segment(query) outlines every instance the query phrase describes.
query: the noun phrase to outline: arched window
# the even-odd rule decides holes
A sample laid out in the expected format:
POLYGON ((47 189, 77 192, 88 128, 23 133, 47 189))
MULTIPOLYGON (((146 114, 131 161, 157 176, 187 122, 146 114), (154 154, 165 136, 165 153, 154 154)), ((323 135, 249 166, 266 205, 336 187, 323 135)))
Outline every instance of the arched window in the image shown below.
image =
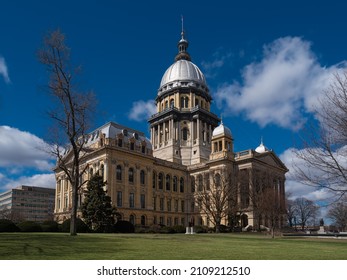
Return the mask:
POLYGON ((169 108, 168 107, 168 103, 169 105, 168 101, 165 101, 165 109, 169 108))
POLYGON ((157 183, 157 175, 155 171, 153 171, 152 180, 152 186, 155 190, 156 189, 157 183))
POLYGON ((221 186, 221 177, 219 173, 218 172, 215 176, 215 184, 216 188, 220 188, 221 186))
POLYGON ((193 175, 191 178, 191 192, 194 193, 195 191, 195 178, 193 175))
POLYGON ((159 173, 158 177, 158 181, 159 189, 163 189, 163 174, 161 173, 159 173))
POLYGON ((181 97, 180 102, 180 107, 183 108, 184 108, 184 99, 185 98, 181 97))
POLYGON ((176 192, 177 192, 178 188, 177 186, 178 182, 177 178, 175 175, 173 178, 173 191, 176 192))
POLYGON ((182 176, 180 179, 180 192, 183 193, 184 193, 184 180, 182 176))
POLYGON ((104 180, 104 166, 105 165, 101 164, 100 171, 101 174, 100 174, 103 180, 104 180))
POLYGON ((166 177, 166 190, 169 191, 170 191, 171 187, 171 178, 169 174, 167 174, 166 177))
POLYGON ((121 165, 117 165, 116 170, 116 179, 118 180, 122 180, 122 169, 121 165))
POLYGON ((190 98, 186 97, 184 99, 184 104, 185 106, 183 107, 188 108, 189 107, 188 104, 189 103, 189 99, 190 98))
POLYGON ((129 182, 132 183, 134 182, 134 169, 133 168, 129 168, 128 177, 129 182))
POLYGON ((174 99, 171 99, 170 102, 170 108, 173 108, 174 106, 174 99))
POLYGON ((202 191, 203 189, 203 178, 201 174, 199 175, 198 176, 198 191, 202 191))
POLYGON ((205 177, 206 190, 210 190, 210 180, 209 173, 207 173, 206 172, 205 177))
POLYGON ((92 177, 94 172, 93 169, 94 168, 90 168, 89 172, 91 177, 92 177))
POLYGON ((188 141, 188 127, 187 129, 186 127, 182 129, 182 140, 186 141, 187 139, 188 141))

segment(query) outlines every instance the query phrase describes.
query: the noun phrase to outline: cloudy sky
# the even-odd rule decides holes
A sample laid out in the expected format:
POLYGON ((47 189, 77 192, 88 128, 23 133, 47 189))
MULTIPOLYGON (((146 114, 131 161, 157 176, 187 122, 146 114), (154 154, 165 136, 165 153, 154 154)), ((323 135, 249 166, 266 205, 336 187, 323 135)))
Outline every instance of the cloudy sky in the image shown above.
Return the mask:
MULTIPOLYGON (((143 131, 149 136, 147 119, 154 111, 154 101, 161 78, 167 68, 173 63, 181 30, 181 15, 184 15, 184 27, 192 60, 205 74, 213 99, 212 109, 232 131, 235 139, 235 151, 257 148, 262 136, 266 146, 275 151, 290 169, 293 162, 298 163, 290 149, 300 148, 298 140, 302 129, 308 120, 314 118, 313 110, 322 91, 329 85, 333 74, 346 68, 347 36, 344 36, 347 19, 345 15, 347 5, 340 1, 331 0, 328 4, 323 1, 220 1, 148 1, 14 1, 1 2, 0 17, 0 192, 21 184, 54 187, 54 178, 51 171, 55 161, 42 150, 47 136, 50 123, 45 114, 51 103, 43 89, 47 82, 46 69, 37 61, 36 54, 46 33, 59 28, 66 34, 67 42, 71 49, 72 62, 76 65, 82 65, 82 74, 79 78, 79 87, 95 91, 98 101, 98 111, 94 121, 95 127, 113 121, 143 131)), ((328 197, 325 192, 303 186, 295 181, 290 170, 287 179, 287 189, 293 197, 304 196, 311 199, 319 200, 328 197)))

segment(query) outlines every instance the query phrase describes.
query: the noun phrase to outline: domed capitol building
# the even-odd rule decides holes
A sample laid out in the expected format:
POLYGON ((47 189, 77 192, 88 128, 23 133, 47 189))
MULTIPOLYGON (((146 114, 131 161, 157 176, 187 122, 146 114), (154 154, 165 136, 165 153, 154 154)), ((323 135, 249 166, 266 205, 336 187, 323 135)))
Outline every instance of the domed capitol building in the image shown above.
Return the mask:
MULTIPOLYGON (((90 178, 95 172, 99 172, 107 183, 106 190, 117 210, 121 219, 129 221, 135 225, 150 226, 156 224, 169 226, 180 225, 186 226, 201 225, 212 227, 218 222, 227 226, 236 226, 244 228, 250 225, 254 227, 269 226, 269 218, 260 206, 264 200, 269 205, 269 198, 279 212, 285 208, 285 174, 288 170, 273 151, 265 147, 262 141, 259 148, 236 152, 233 147, 234 138, 231 131, 210 109, 212 99, 203 72, 192 62, 188 51, 188 43, 182 30, 175 62, 166 70, 162 78, 155 101, 157 112, 149 118, 150 132, 150 139, 146 138, 144 133, 113 122, 109 122, 90 133, 87 144, 89 153, 83 157, 82 166, 89 166, 84 179, 90 178), (273 196, 264 197, 265 189, 272 190, 273 196)), ((62 170, 55 169, 56 179, 55 218, 60 223, 70 217, 71 201, 71 188, 62 170)), ((278 228, 285 222, 282 215, 276 221, 278 228)), ((79 203, 83 202, 83 190, 79 195, 79 203)))

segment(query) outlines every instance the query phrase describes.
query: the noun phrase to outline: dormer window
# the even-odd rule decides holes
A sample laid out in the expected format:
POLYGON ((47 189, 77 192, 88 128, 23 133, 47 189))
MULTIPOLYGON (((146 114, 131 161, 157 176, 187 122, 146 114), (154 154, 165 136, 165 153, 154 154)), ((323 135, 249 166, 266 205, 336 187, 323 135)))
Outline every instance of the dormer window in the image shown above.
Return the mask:
POLYGON ((135 148, 135 143, 134 142, 130 142, 130 150, 134 150, 135 148))

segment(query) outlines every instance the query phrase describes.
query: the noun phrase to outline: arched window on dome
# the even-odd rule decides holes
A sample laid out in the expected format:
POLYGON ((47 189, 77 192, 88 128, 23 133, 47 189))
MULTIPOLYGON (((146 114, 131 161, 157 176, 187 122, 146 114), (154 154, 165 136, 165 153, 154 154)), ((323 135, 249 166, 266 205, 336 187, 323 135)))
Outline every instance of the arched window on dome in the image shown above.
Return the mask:
POLYGON ((174 99, 171 99, 170 102, 170 108, 174 108, 174 99))
POLYGON ((165 101, 165 109, 168 109, 169 105, 168 101, 165 101))

